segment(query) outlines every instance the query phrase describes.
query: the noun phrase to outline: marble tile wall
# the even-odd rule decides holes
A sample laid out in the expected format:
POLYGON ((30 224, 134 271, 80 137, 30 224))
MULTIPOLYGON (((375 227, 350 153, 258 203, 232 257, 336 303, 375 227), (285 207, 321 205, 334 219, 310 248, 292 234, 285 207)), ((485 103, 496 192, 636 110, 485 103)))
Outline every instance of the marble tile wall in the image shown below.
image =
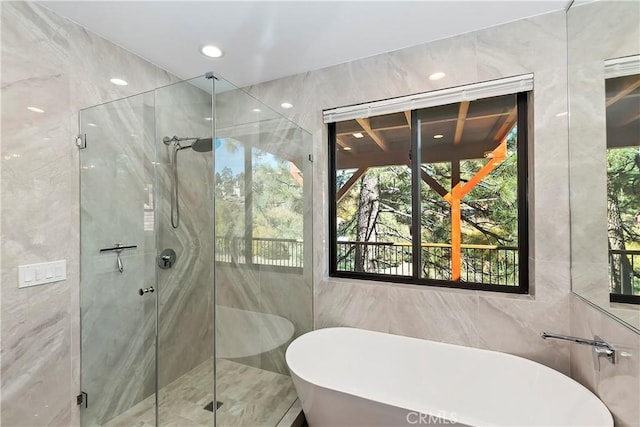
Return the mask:
MULTIPOLYGON (((79 321, 79 212, 79 153, 72 140, 78 131, 78 110, 94 105, 146 91, 179 80, 166 72, 36 4, 27 2, 1 2, 0 9, 2 28, 1 52, 2 66, 2 156, 1 185, 2 215, 1 354, 1 424, 6 426, 79 425, 79 411, 73 399, 79 391, 80 332, 79 321), (17 289, 17 265, 67 259, 67 281, 24 289, 17 289), (125 87, 115 86, 108 81, 113 77, 125 78, 130 84, 125 87), (27 111, 28 106, 40 107, 45 113, 27 111)), ((132 254, 124 262, 135 263, 139 263, 132 254)))
POLYGON ((600 372, 594 369, 594 362, 591 348, 577 345, 571 347, 571 362, 572 376, 600 397, 612 413, 614 417, 616 426, 640 426, 640 336, 634 331, 621 325, 618 321, 592 305, 587 303, 580 297, 572 295, 571 300, 571 334, 589 338, 597 335, 614 345, 622 353, 618 365, 613 365, 602 359, 600 372))
POLYGON ((158 271, 158 384, 160 389, 213 356, 213 242, 213 153, 185 149, 178 152, 178 186, 180 217, 178 228, 174 229, 171 224, 171 182, 170 147, 161 142, 162 136, 197 137, 211 137, 213 133, 212 106, 212 81, 203 77, 161 88, 156 91, 156 102, 155 106, 157 142, 157 226, 159 250, 171 248, 177 252, 177 260, 172 268, 158 271))
MULTIPOLYGON (((504 351, 529 357, 567 373, 576 365, 575 377, 588 384, 589 374, 569 346, 542 342, 537 334, 545 328, 559 333, 580 332, 577 328, 600 318, 580 301, 570 301, 567 117, 555 115, 566 110, 566 64, 564 13, 557 12, 250 87, 252 94, 276 110, 284 99, 295 106, 285 114, 312 132, 315 166, 313 173, 316 195, 310 213, 313 217, 313 274, 316 327, 347 325, 504 351), (327 278, 327 169, 326 131, 321 118, 322 109, 470 83, 533 71, 535 77, 531 188, 531 296, 517 296, 327 278), (426 77, 434 71, 446 71, 447 78, 433 83, 426 77)), ((2 298, 1 303, 2 331, 2 425, 78 425, 79 413, 71 399, 79 390, 79 312, 79 232, 78 155, 69 138, 77 132, 77 109, 148 90, 176 80, 169 74, 31 2, 2 2, 2 298), (22 290, 17 289, 18 264, 67 258, 69 278, 65 282, 22 290), (123 72, 134 77, 126 88, 114 87, 108 79, 123 72), (32 104, 47 111, 40 116, 25 109, 32 104)), ((604 400, 624 381, 615 375, 601 378, 597 391, 604 400)), ((616 409, 615 403, 609 406, 620 419, 633 419, 616 409)), ((610 324, 611 335, 625 332, 616 324, 610 324)), ((616 398, 626 410, 632 406, 616 398)))
POLYGON ((570 268, 567 117, 559 114, 567 110, 566 88, 566 29, 564 12, 557 12, 297 75, 250 87, 251 94, 276 109, 285 100, 295 105, 284 113, 312 133, 315 159, 314 178, 315 194, 313 215, 315 327, 346 325, 503 351, 528 357, 568 374, 570 370, 569 350, 566 346, 552 347, 539 338, 539 332, 546 329, 569 333, 570 268), (515 75, 534 72, 532 140, 529 147, 531 160, 530 187, 531 212, 530 217, 530 277, 531 295, 516 295, 339 279, 328 277, 327 243, 327 134, 321 118, 323 109, 394 97, 515 75), (446 72, 446 77, 437 81, 430 81, 427 76, 436 71, 446 72))
MULTIPOLYGON (((589 336, 596 328, 587 325, 607 323, 603 336, 610 335, 631 349, 637 349, 638 336, 591 308, 571 294, 568 128, 567 109, 566 25, 564 12, 556 12, 434 42, 269 82, 249 88, 250 93, 275 108, 285 99, 295 106, 285 114, 313 133, 316 164, 314 179, 317 196, 314 201, 314 327, 350 326, 507 352, 529 358, 576 377, 581 382, 594 384, 593 374, 583 349, 541 340, 538 335, 543 330, 589 336), (323 109, 406 95, 530 72, 534 73, 533 109, 530 115, 530 131, 533 137, 530 146, 530 296, 524 296, 341 279, 328 277, 327 243, 327 134, 321 118, 323 109), (427 77, 436 70, 446 72, 447 78, 432 83, 427 77)), ((591 388, 605 401, 618 421, 631 425, 638 423, 637 358, 631 358, 621 367, 610 368, 591 388)), ((591 27, 585 25, 580 29, 591 34, 591 27)), ((638 14, 620 20, 625 23, 638 14)), ((626 7, 638 7, 632 1, 626 7)))

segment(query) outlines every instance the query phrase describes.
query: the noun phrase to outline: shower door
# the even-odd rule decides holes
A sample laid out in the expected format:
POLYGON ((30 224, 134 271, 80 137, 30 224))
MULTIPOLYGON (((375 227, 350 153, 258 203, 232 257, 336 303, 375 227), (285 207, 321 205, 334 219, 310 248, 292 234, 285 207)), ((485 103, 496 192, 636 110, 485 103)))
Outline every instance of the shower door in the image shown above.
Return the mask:
POLYGON ((215 399, 214 377, 213 204, 213 79, 200 77, 159 88, 149 92, 80 111, 80 131, 85 147, 80 149, 81 237, 81 280, 80 291, 81 325, 81 389, 84 394, 80 420, 83 426, 113 426, 214 425, 213 403, 215 399), (171 219, 172 211, 181 217, 171 219), (175 255, 163 260, 167 252, 175 255))
POLYGON ((116 425, 155 425, 156 351, 156 251, 154 201, 154 165, 155 161, 154 94, 150 92, 80 111, 80 131, 87 148, 80 149, 81 244, 81 286, 80 290, 81 324, 81 391, 85 393, 81 416, 82 426, 116 425))

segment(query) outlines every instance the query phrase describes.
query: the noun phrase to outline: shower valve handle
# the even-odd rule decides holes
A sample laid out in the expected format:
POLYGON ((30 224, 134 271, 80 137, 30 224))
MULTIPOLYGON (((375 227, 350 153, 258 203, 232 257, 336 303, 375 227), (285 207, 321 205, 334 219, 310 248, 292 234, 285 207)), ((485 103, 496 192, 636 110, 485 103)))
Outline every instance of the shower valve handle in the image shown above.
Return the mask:
POLYGON ((154 288, 152 287, 148 287, 150 288, 140 288, 138 292, 140 296, 142 296, 147 293, 152 293, 154 292, 154 288))
POLYGON ((168 248, 163 250, 159 256, 157 261, 158 265, 161 269, 170 269, 176 261, 177 256, 175 250, 168 248))
POLYGON ((171 258, 169 255, 165 255, 161 257, 161 258, 163 262, 163 266, 167 268, 171 267, 171 258))

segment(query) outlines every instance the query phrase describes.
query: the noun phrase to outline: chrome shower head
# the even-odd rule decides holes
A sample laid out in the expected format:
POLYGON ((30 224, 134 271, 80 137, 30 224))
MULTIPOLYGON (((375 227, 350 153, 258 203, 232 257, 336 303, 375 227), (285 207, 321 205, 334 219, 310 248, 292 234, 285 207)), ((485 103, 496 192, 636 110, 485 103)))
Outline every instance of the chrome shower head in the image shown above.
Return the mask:
POLYGON ((175 136, 171 137, 165 136, 163 139, 164 144, 169 145, 173 142, 175 142, 175 147, 179 150, 190 148, 197 152, 208 152, 212 151, 213 147, 213 138, 206 138, 186 137, 182 138, 175 136), (179 141, 194 141, 192 145, 186 146, 181 146, 179 141))
POLYGON ((206 152, 211 152, 213 148, 213 139, 211 138, 199 138, 193 143, 191 147, 194 151, 203 153, 206 152))

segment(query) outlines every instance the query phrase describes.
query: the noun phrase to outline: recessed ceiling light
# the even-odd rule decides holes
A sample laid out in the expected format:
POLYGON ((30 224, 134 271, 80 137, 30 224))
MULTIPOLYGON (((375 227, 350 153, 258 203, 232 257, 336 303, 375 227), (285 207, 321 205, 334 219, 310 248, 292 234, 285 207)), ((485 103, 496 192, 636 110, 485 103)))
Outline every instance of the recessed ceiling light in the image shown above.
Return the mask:
POLYGON ((438 80, 439 80, 445 77, 447 75, 443 72, 435 72, 429 76, 429 79, 433 81, 438 80))
POLYGON ((257 108, 252 109, 253 112, 261 112, 261 109, 257 108))
POLYGON ((207 121, 211 121, 212 119, 212 117, 204 117, 204 120, 207 121))
POLYGON ((437 134, 432 137, 435 139, 439 139, 443 138, 444 135, 440 134, 437 134))
POLYGON ((113 84, 119 86, 127 86, 128 84, 128 82, 122 79, 116 78, 111 78, 110 81, 113 84))
POLYGON ((283 109, 289 109, 293 107, 294 106, 290 103, 288 102, 284 102, 280 104, 283 109))
POLYGON ((362 133, 359 132, 351 134, 356 138, 362 138, 365 136, 362 133))
POLYGON ((97 124, 93 123, 87 123, 87 126, 93 127, 97 127, 97 124))
POLYGON ((26 108, 28 109, 28 110, 33 112, 40 113, 44 113, 45 111, 39 108, 30 106, 26 108))
POLYGON ((344 147, 343 150, 345 151, 349 151, 353 148, 349 147, 344 147))
POLYGON ((566 112, 562 112, 558 113, 554 116, 559 117, 560 117, 568 115, 568 112, 564 111, 566 112))
POLYGON ((212 45, 206 45, 202 47, 201 48, 201 53, 206 56, 212 58, 218 58, 222 56, 223 54, 221 50, 217 47, 212 45))

